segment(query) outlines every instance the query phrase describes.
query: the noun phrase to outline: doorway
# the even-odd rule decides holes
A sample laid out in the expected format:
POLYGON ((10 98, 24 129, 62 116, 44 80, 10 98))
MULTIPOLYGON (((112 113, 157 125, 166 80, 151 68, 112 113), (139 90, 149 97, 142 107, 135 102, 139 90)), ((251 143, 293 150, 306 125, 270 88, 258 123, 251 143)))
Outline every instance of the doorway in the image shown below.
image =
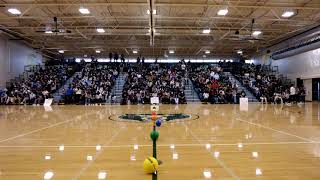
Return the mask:
POLYGON ((312 100, 315 101, 320 101, 320 78, 316 78, 312 79, 312 100))

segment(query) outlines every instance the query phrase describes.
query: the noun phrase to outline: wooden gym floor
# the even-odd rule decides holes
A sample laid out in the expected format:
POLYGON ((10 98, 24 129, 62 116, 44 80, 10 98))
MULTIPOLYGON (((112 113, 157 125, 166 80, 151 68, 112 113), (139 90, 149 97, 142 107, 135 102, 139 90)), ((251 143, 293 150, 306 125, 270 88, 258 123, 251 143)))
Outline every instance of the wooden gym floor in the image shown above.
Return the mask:
MULTIPOLYGON (((159 129, 160 135, 158 142, 158 156, 163 162, 158 173, 159 180, 239 179, 320 179, 320 103, 308 103, 301 106, 294 105, 290 106, 251 104, 248 112, 239 110, 239 105, 209 105, 195 104, 175 106, 161 105, 159 113, 167 114, 184 113, 192 116, 183 121, 181 120, 164 123, 159 129)), ((88 180, 98 179, 99 172, 102 179, 105 174, 107 179, 118 180, 151 180, 151 176, 144 173, 142 166, 143 160, 147 157, 152 155, 152 143, 149 137, 152 127, 152 123, 123 121, 116 117, 128 113, 142 114, 150 113, 150 106, 53 106, 51 111, 42 107, 26 106, 0 106, 0 180, 32 180, 43 179, 50 171, 53 180, 88 180)))

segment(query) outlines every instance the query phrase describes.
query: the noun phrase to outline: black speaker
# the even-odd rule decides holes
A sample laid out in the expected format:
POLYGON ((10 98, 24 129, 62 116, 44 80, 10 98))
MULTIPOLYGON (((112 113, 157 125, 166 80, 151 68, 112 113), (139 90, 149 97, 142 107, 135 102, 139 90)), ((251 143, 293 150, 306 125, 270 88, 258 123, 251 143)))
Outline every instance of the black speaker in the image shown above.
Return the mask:
POLYGON ((297 78, 297 87, 303 87, 303 80, 299 78, 297 78))

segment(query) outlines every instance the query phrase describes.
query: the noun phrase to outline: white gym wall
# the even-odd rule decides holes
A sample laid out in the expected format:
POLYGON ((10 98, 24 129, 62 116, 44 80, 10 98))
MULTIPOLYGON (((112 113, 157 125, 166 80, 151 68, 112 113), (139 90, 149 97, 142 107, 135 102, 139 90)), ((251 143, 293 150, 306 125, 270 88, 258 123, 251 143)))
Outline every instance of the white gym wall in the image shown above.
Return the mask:
POLYGON ((31 65, 42 64, 42 55, 38 53, 34 50, 18 41, 9 40, 7 37, 3 36, 0 35, 0 88, 3 88, 9 80, 20 75, 24 71, 24 67, 27 65, 31 65))

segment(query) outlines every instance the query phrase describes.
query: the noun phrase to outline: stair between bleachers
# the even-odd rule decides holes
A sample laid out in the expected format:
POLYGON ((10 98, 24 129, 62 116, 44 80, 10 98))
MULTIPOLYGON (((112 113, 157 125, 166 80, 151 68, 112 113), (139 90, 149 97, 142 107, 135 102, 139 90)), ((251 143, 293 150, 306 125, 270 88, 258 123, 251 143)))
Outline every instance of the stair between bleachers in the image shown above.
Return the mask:
POLYGON ((81 74, 81 72, 75 72, 73 76, 70 77, 60 89, 53 94, 54 101, 55 103, 59 103, 61 100, 64 94, 68 88, 69 86, 73 81, 73 80, 76 76, 81 74))
POLYGON ((121 73, 120 73, 116 80, 115 84, 111 91, 111 97, 113 98, 108 99, 107 103, 114 103, 119 104, 121 102, 123 87, 125 83, 125 81, 126 75, 121 73))
POLYGON ((241 91, 243 90, 245 92, 249 102, 259 102, 255 96, 245 87, 229 72, 224 72, 225 75, 229 77, 229 81, 233 84, 233 83, 237 83, 236 84, 238 87, 238 91, 242 92, 241 91))
POLYGON ((187 83, 185 86, 185 90, 184 90, 187 103, 189 104, 190 103, 194 103, 201 102, 197 93, 194 89, 192 81, 188 78, 187 83))

